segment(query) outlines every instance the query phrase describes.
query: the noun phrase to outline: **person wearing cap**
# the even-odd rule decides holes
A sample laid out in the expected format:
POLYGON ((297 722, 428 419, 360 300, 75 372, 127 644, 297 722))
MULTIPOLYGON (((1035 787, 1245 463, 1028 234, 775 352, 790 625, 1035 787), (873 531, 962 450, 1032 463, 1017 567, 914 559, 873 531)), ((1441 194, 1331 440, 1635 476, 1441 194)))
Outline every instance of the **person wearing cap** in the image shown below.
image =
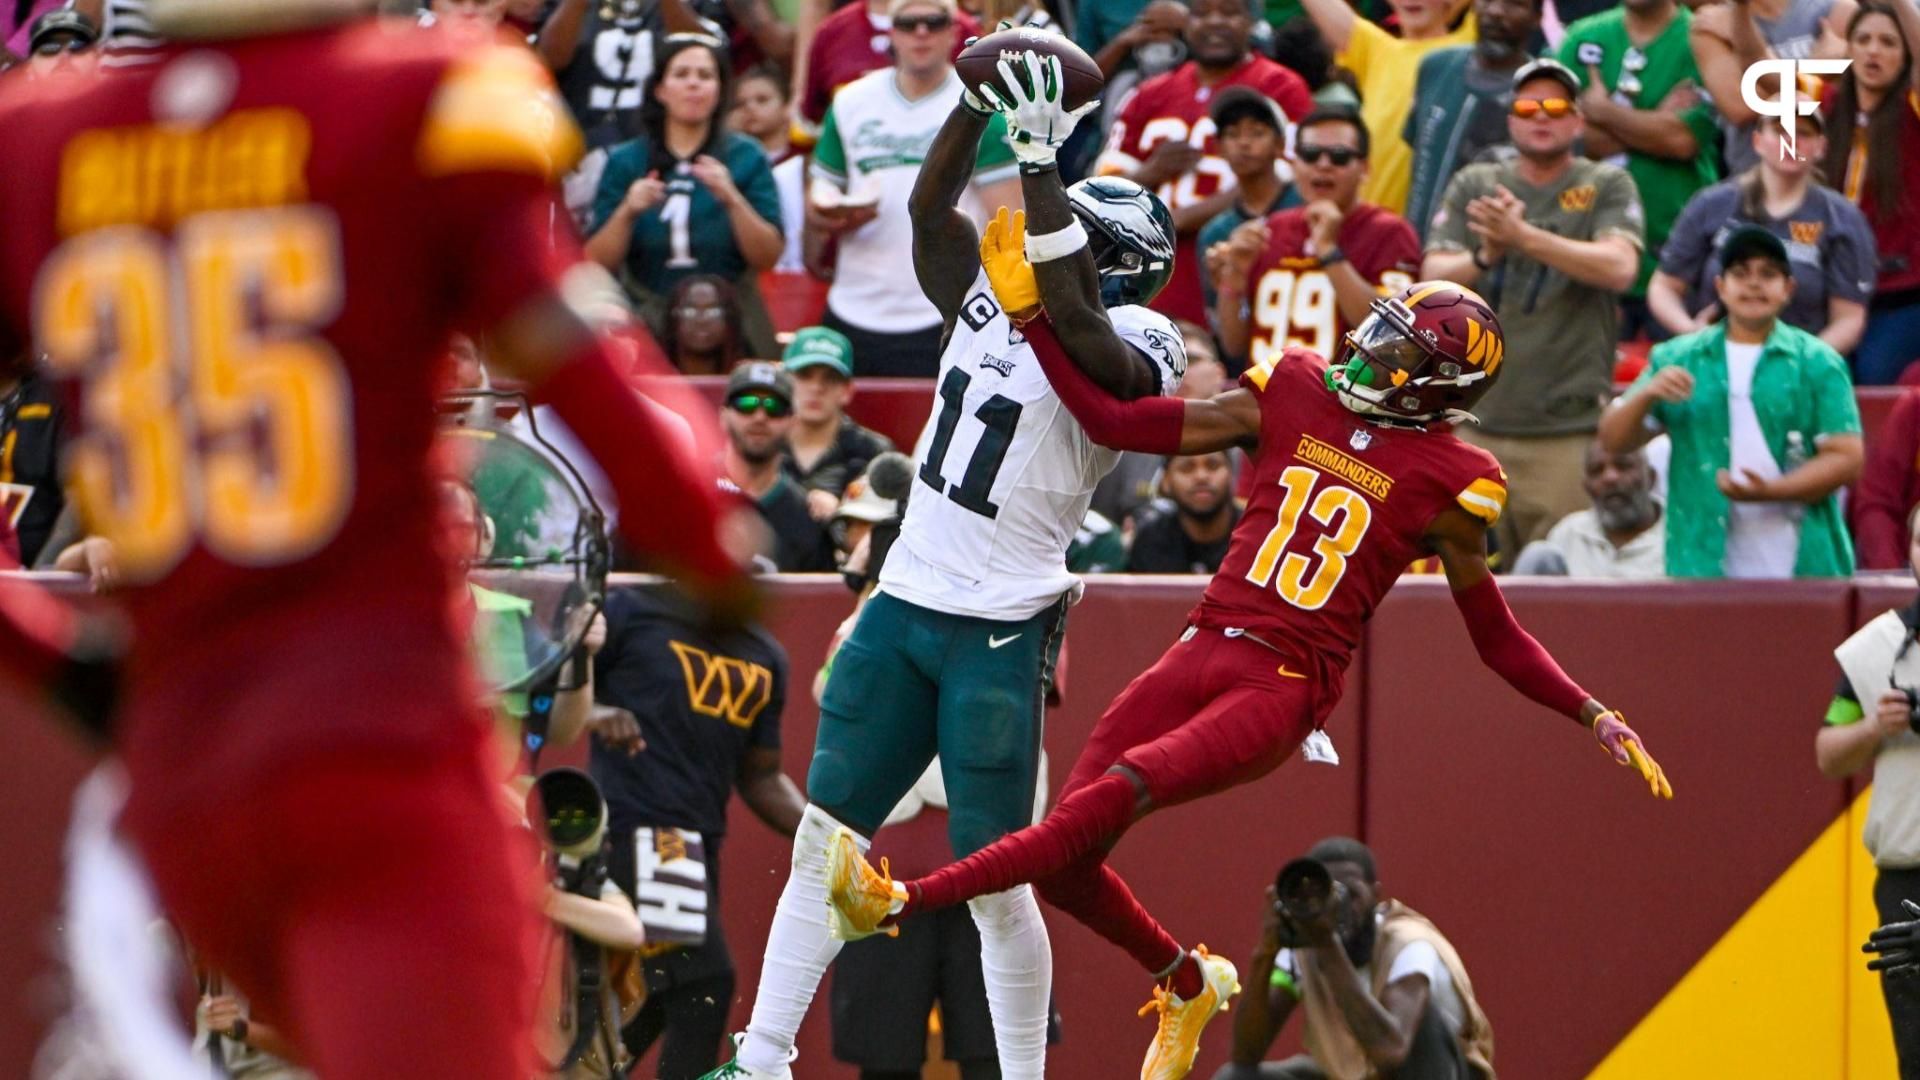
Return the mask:
POLYGON ((1399 136, 1412 152, 1410 186, 1404 215, 1423 242, 1448 179, 1463 165, 1485 159, 1511 145, 1506 120, 1513 94, 1512 73, 1532 59, 1531 46, 1540 29, 1543 0, 1475 0, 1477 35, 1473 44, 1431 51, 1420 60, 1412 105, 1399 136))
POLYGON ((852 346, 845 335, 829 328, 816 326, 800 329, 783 354, 783 365, 795 383, 795 420, 782 463, 788 477, 805 489, 809 510, 817 521, 831 518, 851 480, 862 475, 871 459, 894 448, 889 439, 868 429, 846 415, 845 408, 854 396, 852 346))
POLYGON ((1581 81, 1579 101, 1585 123, 1584 152, 1590 158, 1623 166, 1634 179, 1645 213, 1645 241, 1639 273, 1625 300, 1624 338, 1637 337, 1643 330, 1656 341, 1668 332, 1647 314, 1646 289, 1672 225, 1693 194, 1718 179, 1718 129, 1714 107, 1698 91, 1700 76, 1689 41, 1690 11, 1675 0, 1623 0, 1622 5, 1572 23, 1556 55, 1581 81))
POLYGON ((1186 35, 1191 59, 1168 72, 1142 82, 1118 107, 1117 118, 1093 169, 1096 174, 1124 176, 1157 193, 1172 215, 1178 236, 1172 278, 1148 306, 1172 318, 1204 325, 1208 318, 1197 239, 1200 229, 1235 201, 1234 176, 1222 155, 1210 100, 1233 86, 1245 86, 1271 100, 1291 123, 1313 111, 1311 94, 1303 78, 1251 48, 1257 5, 1245 0, 1191 0, 1186 35))
POLYGON ((91 69, 93 65, 91 54, 98 37, 98 28, 86 15, 70 9, 60 8, 46 12, 34 22, 29 41, 29 50, 26 66, 29 77, 45 77, 60 71, 91 69))
POLYGON ((1871 225, 1859 208, 1819 179, 1815 165, 1825 154, 1824 118, 1817 111, 1798 119, 1798 157, 1777 154, 1778 128, 1757 128, 1748 134, 1758 153, 1757 164, 1738 176, 1699 191, 1681 213, 1660 253, 1660 267, 1649 284, 1647 298, 1651 313, 1674 335, 1704 328, 1720 314, 1712 286, 1720 271, 1716 251, 1735 228, 1755 224, 1782 239, 1793 267, 1794 290, 1782 320, 1818 336, 1843 356, 1851 352, 1862 337, 1876 274, 1876 246, 1871 225))
MULTIPOLYGON (((931 377, 937 372, 943 332, 943 314, 921 289, 914 261, 914 225, 909 200, 936 135, 964 90, 951 61, 957 36, 954 0, 892 0, 889 13, 894 66, 866 74, 841 88, 827 110, 812 164, 805 241, 809 266, 833 265, 823 324, 845 335, 853 345, 854 371, 861 375, 931 377), (836 258, 825 256, 830 240, 837 248, 836 258)), ((979 221, 991 207, 1021 205, 1017 164, 1006 138, 1005 118, 993 115, 973 157, 974 175, 957 203, 959 211, 979 221)))
POLYGON ((1360 112, 1340 106, 1321 106, 1299 122, 1292 155, 1295 185, 1308 202, 1238 226, 1223 249, 1208 252, 1217 296, 1212 313, 1223 351, 1253 367, 1269 368, 1288 347, 1301 346, 1327 357, 1336 354, 1347 331, 1366 319, 1370 302, 1412 284, 1420 262, 1420 244, 1411 226, 1395 212, 1360 200, 1368 165, 1371 137, 1360 112))
POLYGON ((1612 385, 1621 293, 1630 288, 1639 270, 1644 218, 1633 179, 1620 167, 1575 157, 1573 149, 1584 127, 1578 104, 1579 78, 1562 64, 1543 57, 1517 70, 1507 124, 1517 154, 1509 160, 1468 165, 1450 180, 1429 230, 1421 277, 1448 280, 1478 290, 1499 316, 1506 343, 1506 371, 1474 411, 1482 423, 1457 433, 1496 454, 1509 474, 1509 502, 1494 531, 1498 547, 1509 559, 1563 517, 1586 506, 1581 487, 1586 449, 1612 385))
POLYGON ((1638 447, 1662 430, 1670 436, 1666 568, 1670 577, 1715 578, 1837 577, 1852 574, 1855 559, 1836 493, 1859 476, 1863 457, 1860 420, 1845 362, 1829 345, 1781 319, 1795 286, 1786 244, 1765 227, 1749 225, 1735 229, 1720 247, 1717 286, 1724 321, 1655 346, 1647 369, 1601 419, 1600 440, 1612 453, 1638 447))
POLYGON ((721 422, 727 438, 721 461, 723 477, 752 501, 774 534, 773 564, 782 573, 833 572, 835 565, 832 543, 824 526, 810 514, 803 489, 787 475, 781 464, 793 424, 794 380, 780 364, 752 360, 735 368, 728 380, 721 422))
MULTIPOLYGON (((1205 257, 1217 244, 1224 242, 1238 225, 1304 203, 1281 161, 1287 146, 1287 119, 1273 102, 1251 87, 1232 86, 1217 94, 1209 110, 1219 151, 1234 176, 1233 196, 1227 207, 1208 221, 1198 232, 1195 251, 1205 257)), ((1203 269, 1201 280, 1206 307, 1211 313, 1216 298, 1211 273, 1203 269)))

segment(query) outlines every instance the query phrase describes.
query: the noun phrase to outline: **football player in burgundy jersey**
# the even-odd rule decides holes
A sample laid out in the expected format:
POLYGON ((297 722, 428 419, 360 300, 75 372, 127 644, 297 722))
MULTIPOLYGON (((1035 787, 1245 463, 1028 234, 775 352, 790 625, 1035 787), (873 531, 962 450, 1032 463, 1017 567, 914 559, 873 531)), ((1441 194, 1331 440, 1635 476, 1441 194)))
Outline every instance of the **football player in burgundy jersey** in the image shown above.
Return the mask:
POLYGON ((1233 201, 1233 172, 1220 152, 1210 111, 1213 95, 1229 85, 1247 85, 1274 101, 1291 121, 1309 113, 1313 102, 1305 81, 1295 72, 1251 50, 1250 35, 1255 15, 1246 0, 1193 0, 1187 35, 1194 59, 1139 85, 1123 100, 1095 172, 1125 176, 1156 192, 1172 212, 1178 233, 1174 275, 1150 307, 1170 317, 1205 324, 1206 312, 1194 242, 1200 229, 1233 201))
POLYGON ((545 72, 524 48, 460 46, 442 35, 368 21, 362 0, 154 0, 151 14, 169 41, 150 64, 110 76, 0 82, 0 155, 11 177, 0 189, 0 354, 35 345, 74 393, 80 433, 69 452, 69 482, 90 530, 116 544, 132 632, 114 733, 132 785, 122 825, 147 863, 161 900, 189 940, 290 1034, 306 1062, 325 1077, 524 1077, 530 1007, 524 935, 534 927, 529 863, 503 814, 486 758, 486 721, 450 600, 456 576, 435 543, 432 400, 451 331, 485 332, 494 364, 535 388, 597 456, 624 505, 628 539, 712 600, 744 605, 749 589, 724 538, 736 520, 674 426, 630 391, 562 297, 562 277, 579 261, 571 238, 555 238, 553 178, 577 157, 579 140, 545 72))
POLYGON ((1256 367, 1270 367, 1286 347, 1299 346, 1324 356, 1332 354, 1348 330, 1366 318, 1371 300, 1411 285, 1420 263, 1420 245, 1412 226, 1393 212, 1357 200, 1366 173, 1370 134, 1356 110, 1323 106, 1298 123, 1292 157, 1296 185, 1307 202, 1239 225, 1228 240, 1205 254, 1216 288, 1215 323, 1225 349, 1256 367))
MULTIPOLYGON (((991 226, 982 241, 983 264, 1004 310, 1023 313, 1025 334, 1064 404, 1099 444, 1160 454, 1211 452, 1237 446, 1253 450, 1260 481, 1225 558, 1178 643, 1109 705, 1047 818, 927 877, 899 884, 873 869, 849 843, 834 850, 858 869, 830 897, 839 919, 862 930, 1022 883, 1122 947, 1164 984, 1153 991, 1160 1027, 1143 1065, 1142 1080, 1174 1080, 1190 1071, 1202 1029, 1239 988, 1233 964, 1199 950, 1188 952, 1141 907, 1105 858, 1114 841, 1141 815, 1259 778, 1286 760, 1327 717, 1340 696, 1343 672, 1368 617, 1407 564, 1431 551, 1440 557, 1481 660, 1521 692, 1588 727, 1617 762, 1635 767, 1656 797, 1671 798, 1671 786, 1629 727, 1572 681, 1512 617, 1485 563, 1485 531, 1505 505, 1503 474, 1492 456, 1455 438, 1450 430, 1499 374, 1504 347, 1495 315, 1479 296, 1448 282, 1422 282, 1373 303, 1370 316, 1345 338, 1335 365, 1297 348, 1243 376, 1240 386, 1207 400, 1115 399, 1084 372, 1128 359, 1109 351, 1066 349, 1036 300, 1070 310, 1080 301, 1060 299, 1058 264, 1091 278, 1090 253, 1056 232, 1030 244, 1017 220, 1011 231, 991 226), (1037 274, 1022 248, 1054 275, 1037 274)), ((1044 130, 1044 120, 1023 120, 1022 130, 1044 130)))

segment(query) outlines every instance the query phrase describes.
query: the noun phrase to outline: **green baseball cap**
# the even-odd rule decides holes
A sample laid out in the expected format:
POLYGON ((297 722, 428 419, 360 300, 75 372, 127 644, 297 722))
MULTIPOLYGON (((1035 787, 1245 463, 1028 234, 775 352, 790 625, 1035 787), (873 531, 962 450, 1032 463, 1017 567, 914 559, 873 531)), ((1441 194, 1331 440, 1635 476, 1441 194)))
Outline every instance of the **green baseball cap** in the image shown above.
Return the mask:
POLYGON ((785 369, 790 372, 797 372, 809 367, 820 365, 830 366, 844 378, 852 378, 853 349, 849 339, 838 331, 820 325, 798 329, 782 356, 785 369))

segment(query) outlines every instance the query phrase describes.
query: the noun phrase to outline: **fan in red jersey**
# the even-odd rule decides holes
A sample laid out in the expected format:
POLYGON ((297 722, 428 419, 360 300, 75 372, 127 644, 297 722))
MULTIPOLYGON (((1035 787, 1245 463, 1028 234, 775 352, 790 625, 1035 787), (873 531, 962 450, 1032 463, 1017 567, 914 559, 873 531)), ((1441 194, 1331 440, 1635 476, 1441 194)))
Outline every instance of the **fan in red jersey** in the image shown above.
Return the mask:
POLYGON ((1410 224, 1389 210, 1357 201, 1359 188, 1366 177, 1370 135, 1356 110, 1322 106, 1298 123, 1292 156, 1296 187, 1308 202, 1237 226, 1229 240, 1205 253, 1216 291, 1214 318, 1224 349, 1258 367, 1270 367, 1285 349, 1297 346, 1322 355, 1332 354, 1350 328, 1366 318, 1372 300, 1410 285, 1421 261, 1419 242, 1410 224))
POLYGON ((1095 172, 1125 176, 1156 192, 1173 214, 1178 240, 1173 277, 1150 306, 1170 317, 1205 324, 1206 314, 1195 242, 1199 229, 1233 202, 1234 172, 1220 153, 1209 113, 1213 96, 1227 86, 1247 85, 1274 101, 1291 121, 1306 116, 1313 104, 1305 80, 1289 69, 1250 50, 1254 13, 1246 0, 1193 0, 1186 37, 1194 58, 1172 71, 1142 83, 1124 99, 1095 172))
MULTIPOLYGON (((1188 952, 1148 914, 1105 860, 1111 847, 1138 816, 1260 778, 1286 760, 1332 711, 1364 623, 1407 564, 1429 552, 1439 555, 1481 660, 1523 694, 1585 725, 1616 760, 1634 767, 1656 797, 1672 797, 1664 775, 1621 719, 1569 679, 1509 611, 1485 563, 1485 532, 1504 507, 1504 476, 1492 456, 1455 438, 1446 421, 1460 420, 1500 374, 1504 348, 1495 314, 1476 294, 1447 282, 1422 282, 1373 303, 1368 317, 1346 337, 1335 363, 1296 348, 1243 376, 1240 386, 1207 400, 1116 400, 1068 358, 1044 315, 1026 323, 1023 330, 1062 401, 1098 444, 1165 455, 1252 447, 1259 482, 1219 570, 1175 645, 1109 705, 1047 818, 925 878, 898 884, 869 867, 854 845, 837 836, 828 855, 833 904, 852 932, 879 931, 895 919, 1031 882, 1044 898, 1126 949, 1158 981, 1150 1008, 1159 1010, 1159 1031, 1143 1067, 1142 1080, 1173 1080, 1190 1070, 1202 1029, 1239 988, 1233 964, 1199 950, 1188 952)), ((1036 286, 1026 259, 988 257, 988 250, 1018 252, 1026 239, 990 227, 982 258, 1002 305, 1031 313, 1036 286)))
POLYGON ((418 1073, 521 1080, 530 1007, 523 936, 534 928, 529 861, 503 816, 486 754, 486 724, 449 597, 456 575, 436 546, 432 401, 450 332, 485 333, 494 365, 534 389, 596 456, 623 505, 627 539, 712 602, 738 611, 752 592, 723 536, 735 518, 721 509, 711 474, 616 375, 597 341, 562 298, 562 278, 579 262, 571 240, 556 242, 553 179, 577 157, 579 139, 545 71, 524 48, 456 46, 446 36, 373 23, 356 0, 153 0, 151 15, 168 44, 146 66, 105 76, 0 83, 0 352, 33 342, 78 402, 68 479, 89 531, 114 542, 132 631, 114 732, 132 786, 122 825, 150 869, 160 898, 188 939, 285 1029, 319 1075, 352 1080, 418 1073))

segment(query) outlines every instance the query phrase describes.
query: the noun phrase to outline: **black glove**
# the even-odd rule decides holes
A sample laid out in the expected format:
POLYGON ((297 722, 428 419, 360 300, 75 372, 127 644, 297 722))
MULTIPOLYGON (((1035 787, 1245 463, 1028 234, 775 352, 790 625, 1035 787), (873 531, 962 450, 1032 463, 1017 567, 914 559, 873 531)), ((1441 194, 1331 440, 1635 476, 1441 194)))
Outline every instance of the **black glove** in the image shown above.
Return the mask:
MULTIPOLYGON (((1890 923, 1876 929, 1862 947, 1863 952, 1879 955, 1867 964, 1868 970, 1884 972, 1910 970, 1920 964, 1920 919, 1890 923)), ((1911 900, 1902 900, 1902 905, 1911 915, 1920 916, 1920 905, 1911 900)))

